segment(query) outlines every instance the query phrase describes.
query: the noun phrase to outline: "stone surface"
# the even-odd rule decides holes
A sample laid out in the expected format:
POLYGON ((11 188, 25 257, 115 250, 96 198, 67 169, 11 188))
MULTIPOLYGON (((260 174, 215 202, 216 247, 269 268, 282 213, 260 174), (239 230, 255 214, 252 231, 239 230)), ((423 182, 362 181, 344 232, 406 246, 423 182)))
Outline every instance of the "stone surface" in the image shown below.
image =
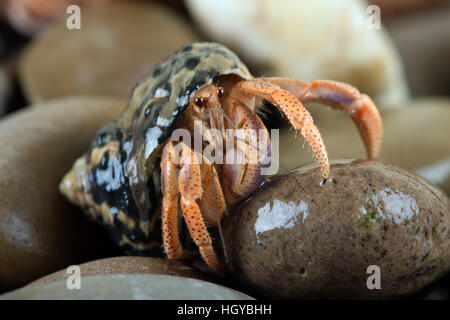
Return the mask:
POLYGON ((111 121, 116 114, 124 107, 125 101, 117 98, 97 97, 73 97, 46 103, 44 107, 28 108, 5 117, 0 124, 0 293, 26 284, 33 280, 72 264, 81 263, 92 259, 104 257, 112 253, 112 246, 103 230, 87 220, 81 210, 72 205, 58 192, 58 186, 62 177, 71 167, 76 158, 87 149, 95 132, 101 125, 111 121))
POLYGON ((128 97, 137 80, 148 71, 153 63, 163 58, 186 43, 198 41, 199 37, 183 19, 163 6, 141 2, 113 1, 107 7, 82 9, 82 25, 80 30, 71 30, 67 29, 65 20, 50 27, 25 50, 19 65, 19 76, 25 93, 29 100, 34 102, 74 94, 111 94, 128 97))
MULTIPOLYGON (((413 100, 407 104, 407 107, 381 111, 384 130, 384 137, 381 151, 377 159, 382 162, 415 172, 443 189, 450 196, 450 100, 446 98, 425 98, 413 100)), ((326 144, 330 159, 349 158, 365 159, 366 157, 363 144, 355 127, 349 116, 345 113, 340 114, 334 111, 318 105, 309 108, 326 144)), ((283 127, 280 132, 280 162, 290 170, 314 161, 313 157, 308 148, 302 148, 304 140, 297 134, 298 139, 289 127, 283 127)))
MULTIPOLYGON (((122 257, 117 257, 107 258, 89 262, 79 265, 82 277, 91 276, 123 274, 162 274, 206 280, 212 281, 212 276, 196 271, 182 262, 173 260, 158 258, 130 256, 124 256, 122 257)), ((66 280, 71 275, 67 273, 67 269, 63 269, 32 282, 30 285, 40 285, 61 280, 66 280)))
POLYGON ((444 193, 421 178, 394 167, 387 166, 377 162, 342 160, 331 166, 331 179, 322 185, 320 171, 315 167, 303 167, 288 175, 279 177, 257 191, 223 223, 225 238, 234 274, 263 295, 270 297, 297 298, 385 298, 414 293, 441 276, 450 268, 450 202, 444 193), (373 272, 367 273, 367 268, 372 265, 379 266, 381 274, 381 290, 368 290, 367 281, 373 272))
POLYGON ((66 284, 65 280, 44 284, 26 287, 4 295, 0 296, 0 299, 73 299, 114 299, 121 300, 132 299, 136 300, 147 299, 156 300, 161 299, 182 300, 251 300, 252 298, 240 292, 211 283, 195 279, 164 275, 106 275, 104 276, 91 276, 80 279, 81 290, 68 290, 66 284))

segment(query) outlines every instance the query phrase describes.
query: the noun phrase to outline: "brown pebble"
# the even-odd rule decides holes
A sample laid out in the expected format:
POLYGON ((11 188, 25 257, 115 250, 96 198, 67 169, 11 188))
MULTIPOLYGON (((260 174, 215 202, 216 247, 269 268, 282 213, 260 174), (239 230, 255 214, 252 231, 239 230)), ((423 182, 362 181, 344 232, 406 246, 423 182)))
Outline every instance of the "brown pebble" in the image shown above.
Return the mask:
POLYGON ((48 27, 24 52, 19 64, 19 77, 26 96, 30 101, 35 102, 63 96, 79 94, 101 94, 116 95, 127 98, 137 80, 150 70, 150 66, 187 43, 199 41, 200 38, 183 18, 161 5, 142 2, 124 1, 114 1, 102 8, 82 8, 82 24, 80 30, 68 30, 65 19, 48 27))
POLYGON ((311 165, 275 179, 258 190, 223 223, 226 242, 234 275, 264 296, 288 298, 377 298, 396 297, 416 292, 444 274, 450 268, 450 201, 442 191, 419 177, 400 169, 371 161, 335 161, 331 167, 331 179, 323 185, 319 169, 311 165), (381 273, 381 290, 369 290, 367 286, 368 275, 367 270, 370 265, 379 266, 381 273))

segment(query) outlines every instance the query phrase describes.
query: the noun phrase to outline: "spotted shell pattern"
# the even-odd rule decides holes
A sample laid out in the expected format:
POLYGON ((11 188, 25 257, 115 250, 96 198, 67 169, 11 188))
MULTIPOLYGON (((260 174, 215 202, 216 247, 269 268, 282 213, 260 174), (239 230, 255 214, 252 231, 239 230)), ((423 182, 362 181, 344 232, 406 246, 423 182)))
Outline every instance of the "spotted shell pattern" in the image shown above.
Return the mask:
POLYGON ((164 60, 153 65, 149 73, 138 81, 132 92, 127 108, 111 123, 101 128, 94 139, 88 152, 76 161, 72 170, 68 173, 66 181, 71 181, 71 187, 60 187, 71 201, 81 206, 91 219, 105 226, 116 243, 128 253, 147 255, 161 255, 160 210, 161 201, 159 157, 162 146, 170 136, 180 115, 189 105, 190 100, 200 88, 213 82, 217 75, 234 74, 243 79, 248 79, 252 77, 247 68, 235 54, 222 45, 214 43, 194 43, 185 46, 164 60))

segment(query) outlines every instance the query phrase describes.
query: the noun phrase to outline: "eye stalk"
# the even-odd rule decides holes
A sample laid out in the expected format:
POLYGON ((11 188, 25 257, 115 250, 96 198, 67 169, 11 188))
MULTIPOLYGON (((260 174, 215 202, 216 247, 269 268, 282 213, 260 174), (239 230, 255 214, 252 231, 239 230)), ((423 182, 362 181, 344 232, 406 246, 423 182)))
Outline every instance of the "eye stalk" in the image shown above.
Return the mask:
POLYGON ((224 89, 222 88, 218 88, 216 91, 217 96, 219 100, 223 99, 225 92, 224 94, 224 89))
POLYGON ((207 86, 206 86, 199 91, 196 95, 192 102, 195 107, 196 112, 202 113, 205 111, 209 104, 213 105, 219 103, 223 99, 225 95, 225 91, 222 87, 218 87, 212 84, 207 86))
POLYGON ((201 108, 205 107, 205 101, 201 96, 200 98, 196 98, 194 99, 194 103, 197 107, 201 108))

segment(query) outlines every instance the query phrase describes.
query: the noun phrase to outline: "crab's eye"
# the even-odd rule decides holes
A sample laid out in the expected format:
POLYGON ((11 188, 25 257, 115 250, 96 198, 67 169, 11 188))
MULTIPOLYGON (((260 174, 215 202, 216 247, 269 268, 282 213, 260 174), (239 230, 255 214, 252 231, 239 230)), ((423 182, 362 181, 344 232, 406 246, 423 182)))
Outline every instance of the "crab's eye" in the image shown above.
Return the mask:
POLYGON ((194 104, 198 107, 203 108, 205 106, 205 102, 203 98, 195 98, 194 100, 194 104))
POLYGON ((222 88, 220 88, 216 90, 218 98, 221 99, 224 97, 224 89, 222 88))

